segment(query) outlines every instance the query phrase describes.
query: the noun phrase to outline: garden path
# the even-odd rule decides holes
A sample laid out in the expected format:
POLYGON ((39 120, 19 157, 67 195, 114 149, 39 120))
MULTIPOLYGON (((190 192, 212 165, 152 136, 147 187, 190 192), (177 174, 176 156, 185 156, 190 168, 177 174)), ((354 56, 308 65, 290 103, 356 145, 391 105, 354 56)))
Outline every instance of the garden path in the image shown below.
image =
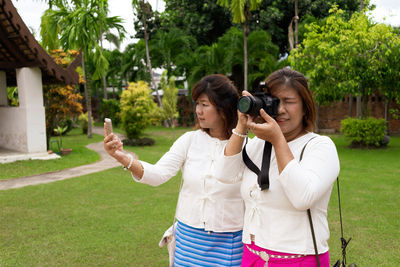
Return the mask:
MULTIPOLYGON (((115 167, 120 166, 120 164, 113 158, 107 154, 103 147, 103 142, 88 144, 86 147, 100 154, 101 160, 97 162, 90 164, 48 173, 23 177, 0 181, 0 190, 4 190, 23 187, 33 185, 48 183, 56 181, 63 180, 84 175, 98 172, 115 167)), ((93 127, 93 133, 103 135, 104 132, 102 127, 93 127)), ((125 137, 119 135, 122 140, 125 137)))

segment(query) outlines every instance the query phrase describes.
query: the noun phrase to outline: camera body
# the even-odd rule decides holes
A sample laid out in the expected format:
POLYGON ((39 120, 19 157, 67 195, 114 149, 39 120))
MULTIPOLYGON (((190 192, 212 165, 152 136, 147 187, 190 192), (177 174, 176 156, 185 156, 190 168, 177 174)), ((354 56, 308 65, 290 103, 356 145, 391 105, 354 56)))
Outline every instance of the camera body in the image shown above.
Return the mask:
POLYGON ((280 99, 275 97, 274 97, 269 94, 262 92, 257 92, 252 96, 243 96, 239 99, 238 106, 239 111, 249 115, 255 117, 260 115, 260 109, 262 108, 270 117, 276 118, 277 116, 280 99))

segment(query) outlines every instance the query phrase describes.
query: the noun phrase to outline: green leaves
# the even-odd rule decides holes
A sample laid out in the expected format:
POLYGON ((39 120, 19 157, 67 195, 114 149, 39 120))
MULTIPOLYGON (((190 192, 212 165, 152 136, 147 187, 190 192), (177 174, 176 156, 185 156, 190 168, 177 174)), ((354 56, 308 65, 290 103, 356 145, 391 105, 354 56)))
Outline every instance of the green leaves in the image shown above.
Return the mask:
POLYGON ((113 28, 117 30, 120 38, 122 38, 125 32, 121 24, 122 20, 118 17, 107 17, 108 9, 108 5, 106 0, 75 0, 70 2, 54 1, 53 4, 57 8, 47 10, 42 17, 42 28, 41 33, 44 46, 50 49, 59 48, 59 44, 65 49, 73 49, 82 50, 87 58, 85 60, 89 57, 94 57, 95 69, 92 79, 99 79, 107 72, 108 64, 107 60, 104 56, 102 50, 98 44, 102 34, 113 28))
POLYGON ((95 80, 101 79, 101 78, 107 74, 107 71, 109 67, 109 63, 105 56, 104 55, 101 48, 96 43, 95 46, 95 51, 93 59, 94 60, 95 70, 93 74, 92 75, 92 79, 95 80))
POLYGON ((370 117, 364 119, 360 119, 348 118, 341 121, 341 130, 346 138, 350 139, 352 145, 359 146, 372 146, 379 147, 388 143, 384 143, 384 139, 386 128, 386 121, 383 119, 378 119, 370 117))
MULTIPOLYGON (((314 92, 318 103, 323 104, 341 99, 345 94, 362 95, 365 99, 370 95, 378 91, 384 95, 392 97, 400 95, 400 86, 396 80, 400 80, 399 64, 391 61, 399 46, 399 40, 392 27, 382 24, 375 24, 364 14, 354 13, 349 20, 345 19, 343 12, 335 7, 331 10, 332 14, 321 24, 313 23, 307 27, 308 31, 302 44, 299 48, 292 51, 289 60, 294 68, 304 73, 309 77, 310 87, 314 92)), ((363 110, 365 116, 367 110, 363 110)))
POLYGON ((136 83, 130 83, 129 88, 122 93, 121 98, 121 115, 122 125, 129 139, 139 138, 143 132, 145 128, 149 126, 160 114, 160 108, 156 106, 151 96, 149 87, 147 83, 143 81, 140 81, 136 83))
POLYGON ((161 83, 161 88, 163 91, 163 96, 162 100, 163 106, 163 118, 168 121, 168 123, 170 127, 174 127, 174 119, 179 117, 178 116, 177 106, 178 98, 178 90, 176 86, 175 85, 175 77, 173 76, 169 79, 168 79, 166 70, 162 73, 160 85, 161 83))
POLYGON ((230 8, 231 11, 233 16, 233 22, 241 24, 242 23, 243 23, 250 18, 246 17, 246 12, 258 9, 262 2, 262 0, 218 0, 217 3, 218 4, 222 6, 230 8))

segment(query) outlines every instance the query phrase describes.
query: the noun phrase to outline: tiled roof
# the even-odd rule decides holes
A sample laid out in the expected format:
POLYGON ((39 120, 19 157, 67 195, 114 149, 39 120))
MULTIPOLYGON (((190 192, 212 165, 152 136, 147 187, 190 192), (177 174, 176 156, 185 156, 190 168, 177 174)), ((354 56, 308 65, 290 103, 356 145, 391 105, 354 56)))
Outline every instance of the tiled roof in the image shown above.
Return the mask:
POLYGON ((81 63, 81 55, 65 69, 55 63, 48 53, 41 47, 23 21, 11 1, 12 0, 0 0, 0 70, 6 72, 7 82, 7 86, 16 86, 16 68, 29 67, 37 67, 41 69, 42 73, 42 80, 43 84, 77 84, 79 80, 78 73, 74 70, 81 63))

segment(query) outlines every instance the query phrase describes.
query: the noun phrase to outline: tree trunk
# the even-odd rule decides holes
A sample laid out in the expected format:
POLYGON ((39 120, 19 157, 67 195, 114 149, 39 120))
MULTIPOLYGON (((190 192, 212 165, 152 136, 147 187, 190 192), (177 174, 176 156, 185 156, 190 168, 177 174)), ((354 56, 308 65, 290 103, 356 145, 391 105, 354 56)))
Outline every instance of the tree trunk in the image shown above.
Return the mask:
POLYGON ((298 0, 295 0, 295 40, 294 47, 296 48, 298 44, 298 19, 299 21, 298 12, 298 0))
POLYGON ((356 97, 356 118, 360 119, 362 115, 361 106, 362 95, 361 92, 360 85, 358 85, 358 93, 356 97))
POLYGON ((316 119, 315 132, 318 133, 319 133, 319 110, 320 106, 317 102, 316 104, 316 119))
POLYGON ((293 27, 293 22, 294 18, 293 17, 289 25, 288 30, 288 37, 289 47, 289 51, 293 50, 294 48, 293 27))
POLYGON ((248 31, 246 23, 244 23, 243 26, 243 43, 244 61, 243 71, 244 83, 244 90, 248 91, 248 65, 247 48, 247 31, 248 31))
POLYGON ((244 12, 245 17, 245 21, 246 22, 242 23, 243 33, 243 47, 244 59, 243 64, 244 64, 243 68, 244 76, 243 74, 244 80, 244 90, 248 91, 248 57, 247 42, 247 38, 249 34, 250 30, 249 21, 250 23, 251 15, 250 8, 247 3, 246 5, 245 3, 244 12))
POLYGON ((364 0, 361 0, 360 3, 360 11, 361 13, 364 8, 364 0))
POLYGON ((386 133, 384 134, 389 135, 390 135, 389 132, 389 100, 386 96, 385 99, 385 107, 384 111, 385 113, 384 115, 386 123, 386 133))
MULTIPOLYGON (((107 94, 106 79, 105 75, 102 75, 103 87, 103 95, 104 99, 107 99, 108 98, 107 94)), ((100 25, 100 44, 102 52, 104 52, 103 43, 103 35, 102 28, 100 25)))
POLYGON ((362 99, 362 114, 361 114, 363 119, 365 119, 369 114, 368 110, 368 106, 369 96, 364 93, 362 99))
POLYGON ((108 99, 107 89, 106 82, 106 78, 103 74, 102 81, 103 79, 103 88, 104 96, 103 94, 104 99, 108 99))
POLYGON ((362 114, 361 109, 361 97, 359 94, 356 98, 356 118, 361 118, 362 114))
POLYGON ((353 117, 352 113, 353 105, 353 97, 351 93, 349 96, 349 117, 353 117))
POLYGON ((84 77, 84 92, 86 100, 86 107, 88 115, 88 134, 87 132, 88 138, 92 138, 92 119, 91 121, 92 116, 91 97, 91 95, 90 86, 87 86, 87 77, 85 69, 85 55, 83 51, 82 54, 82 69, 84 77))
POLYGON ((148 43, 149 38, 147 30, 147 25, 145 19, 143 19, 145 42, 145 47, 147 64, 151 79, 151 83, 153 88, 156 92, 157 100, 160 107, 163 108, 162 102, 159 94, 158 89, 155 82, 151 64, 151 59, 150 59, 148 43))

